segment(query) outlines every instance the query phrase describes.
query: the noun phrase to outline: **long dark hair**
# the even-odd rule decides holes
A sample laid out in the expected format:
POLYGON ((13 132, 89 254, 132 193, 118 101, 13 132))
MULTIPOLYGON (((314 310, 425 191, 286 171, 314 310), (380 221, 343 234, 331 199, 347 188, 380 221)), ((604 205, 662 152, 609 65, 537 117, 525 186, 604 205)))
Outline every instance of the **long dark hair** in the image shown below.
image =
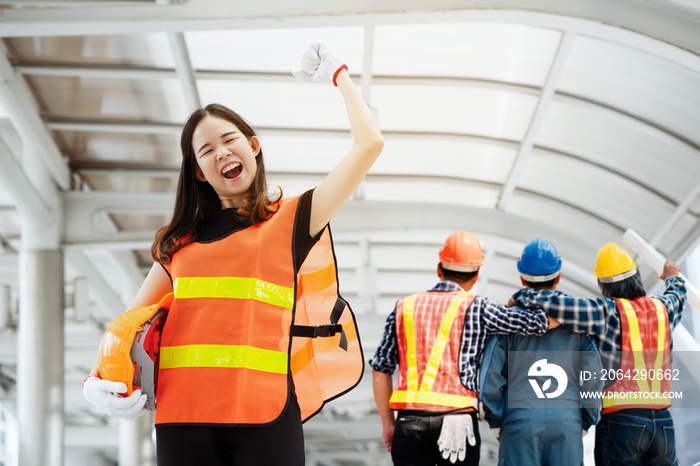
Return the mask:
MULTIPOLYGON (((213 116, 232 122, 249 141, 257 134, 244 118, 232 110, 220 104, 211 104, 195 111, 190 115, 183 128, 180 143, 183 158, 178 181, 174 211, 170 223, 157 231, 154 243, 151 248, 151 255, 154 260, 162 264, 167 265, 177 250, 197 240, 197 227, 203 219, 222 209, 221 202, 215 191, 209 183, 200 181, 196 177, 198 165, 192 145, 193 134, 198 124, 207 116, 213 116)), ((277 210, 273 204, 281 197, 281 192, 274 200, 269 196, 262 150, 261 148, 256 157, 257 168, 253 183, 248 193, 249 195, 244 206, 238 209, 239 214, 249 218, 251 224, 257 224, 268 219, 277 210)))
POLYGON ((618 282, 609 283, 605 283, 598 281, 599 288, 603 296, 608 297, 633 300, 637 298, 647 296, 641 279, 641 273, 637 270, 636 274, 628 278, 618 282))

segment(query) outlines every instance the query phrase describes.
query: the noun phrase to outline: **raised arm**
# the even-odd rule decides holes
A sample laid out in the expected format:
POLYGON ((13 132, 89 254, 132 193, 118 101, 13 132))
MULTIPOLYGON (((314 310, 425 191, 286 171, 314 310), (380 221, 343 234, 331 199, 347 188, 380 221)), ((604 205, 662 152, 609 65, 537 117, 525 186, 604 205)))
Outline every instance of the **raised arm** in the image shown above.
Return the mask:
POLYGON ((664 265, 662 274, 659 278, 665 282, 665 289, 663 294, 658 297, 667 309, 670 323, 670 327, 672 331, 680 323, 687 298, 687 288, 684 279, 679 276, 680 272, 680 267, 668 259, 664 265))
POLYGON ((334 53, 322 44, 311 44, 302 57, 301 68, 293 73, 300 79, 311 82, 334 82, 340 91, 345 105, 355 143, 350 151, 316 188, 312 202, 310 221, 310 233, 313 237, 320 232, 358 187, 366 174, 383 149, 384 141, 370 110, 361 95, 359 89, 355 87, 346 68, 334 53))

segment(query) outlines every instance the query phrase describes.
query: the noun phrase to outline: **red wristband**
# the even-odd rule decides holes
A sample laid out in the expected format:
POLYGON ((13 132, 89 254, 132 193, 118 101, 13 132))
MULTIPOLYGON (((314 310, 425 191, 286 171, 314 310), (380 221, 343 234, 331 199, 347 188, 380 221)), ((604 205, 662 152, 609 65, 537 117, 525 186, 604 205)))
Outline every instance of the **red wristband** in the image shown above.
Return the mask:
POLYGON ((342 64, 336 71, 333 76, 332 81, 333 85, 337 88, 337 84, 336 80, 338 75, 343 69, 348 70, 348 66, 346 64, 342 64))
POLYGON ((95 377, 99 379, 101 378, 99 376, 89 375, 89 376, 85 378, 82 384, 81 388, 84 387, 85 382, 90 378, 93 377, 95 377))

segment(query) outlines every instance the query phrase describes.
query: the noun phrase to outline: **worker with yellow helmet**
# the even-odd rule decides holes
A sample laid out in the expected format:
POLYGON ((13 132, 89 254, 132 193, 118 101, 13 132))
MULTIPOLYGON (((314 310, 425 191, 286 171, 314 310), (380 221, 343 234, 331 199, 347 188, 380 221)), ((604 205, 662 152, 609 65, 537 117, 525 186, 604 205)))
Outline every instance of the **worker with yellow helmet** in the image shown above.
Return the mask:
POLYGON ((527 289, 520 290, 512 297, 516 304, 526 307, 544 309, 547 314, 572 331, 590 334, 594 337, 600 350, 606 379, 603 394, 601 419, 596 428, 595 457, 597 465, 614 465, 626 461, 636 464, 677 464, 674 430, 670 410, 670 382, 664 378, 641 376, 652 372, 670 370, 670 354, 672 343, 672 331, 680 321, 686 300, 686 287, 678 265, 667 259, 660 277, 665 283, 665 291, 659 296, 648 298, 635 262, 618 244, 608 243, 599 250, 594 271, 603 298, 593 299, 576 298, 559 291, 527 289))
POLYGON ((511 309, 470 292, 478 277, 480 268, 484 263, 484 256, 478 238, 465 231, 458 231, 448 236, 438 256, 437 273, 440 281, 431 290, 400 299, 387 319, 382 340, 370 363, 373 370, 373 383, 375 399, 382 423, 382 434, 386 449, 390 451, 394 465, 478 465, 480 455, 480 441, 477 418, 479 404, 477 375, 486 339, 490 334, 501 333, 545 334, 550 322, 541 310, 511 309), (399 374, 396 386, 392 389, 392 375, 398 365, 399 374))

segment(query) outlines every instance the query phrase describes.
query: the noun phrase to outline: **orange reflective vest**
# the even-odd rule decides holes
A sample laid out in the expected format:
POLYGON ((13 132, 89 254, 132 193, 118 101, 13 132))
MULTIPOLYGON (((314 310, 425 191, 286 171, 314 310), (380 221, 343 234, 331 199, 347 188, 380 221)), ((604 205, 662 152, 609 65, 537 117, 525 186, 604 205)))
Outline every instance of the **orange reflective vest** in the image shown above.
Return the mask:
POLYGON ((602 414, 630 408, 664 409, 670 406, 669 393, 670 389, 671 369, 670 330, 667 310, 659 299, 642 297, 634 300, 616 299, 622 327, 621 369, 615 373, 615 382, 604 391, 602 414))
POLYGON ((396 410, 401 409, 437 412, 459 411, 469 409, 478 409, 478 395, 464 387, 460 382, 459 369, 459 352, 465 315, 474 298, 472 294, 465 291, 453 292, 427 292, 411 296, 399 301, 396 307, 396 326, 399 355, 399 375, 396 386, 389 401, 390 408, 396 410))
POLYGON ((337 273, 330 231, 327 227, 302 264, 295 269, 293 258, 293 232, 299 197, 280 201, 278 211, 267 221, 244 229, 212 243, 192 243, 182 248, 173 256, 169 269, 173 282, 174 298, 162 333, 157 398, 156 423, 268 424, 275 421, 285 410, 289 397, 289 374, 292 374, 303 421, 318 412, 326 401, 341 395, 358 384, 365 366, 354 316, 348 305, 338 294, 337 273))

